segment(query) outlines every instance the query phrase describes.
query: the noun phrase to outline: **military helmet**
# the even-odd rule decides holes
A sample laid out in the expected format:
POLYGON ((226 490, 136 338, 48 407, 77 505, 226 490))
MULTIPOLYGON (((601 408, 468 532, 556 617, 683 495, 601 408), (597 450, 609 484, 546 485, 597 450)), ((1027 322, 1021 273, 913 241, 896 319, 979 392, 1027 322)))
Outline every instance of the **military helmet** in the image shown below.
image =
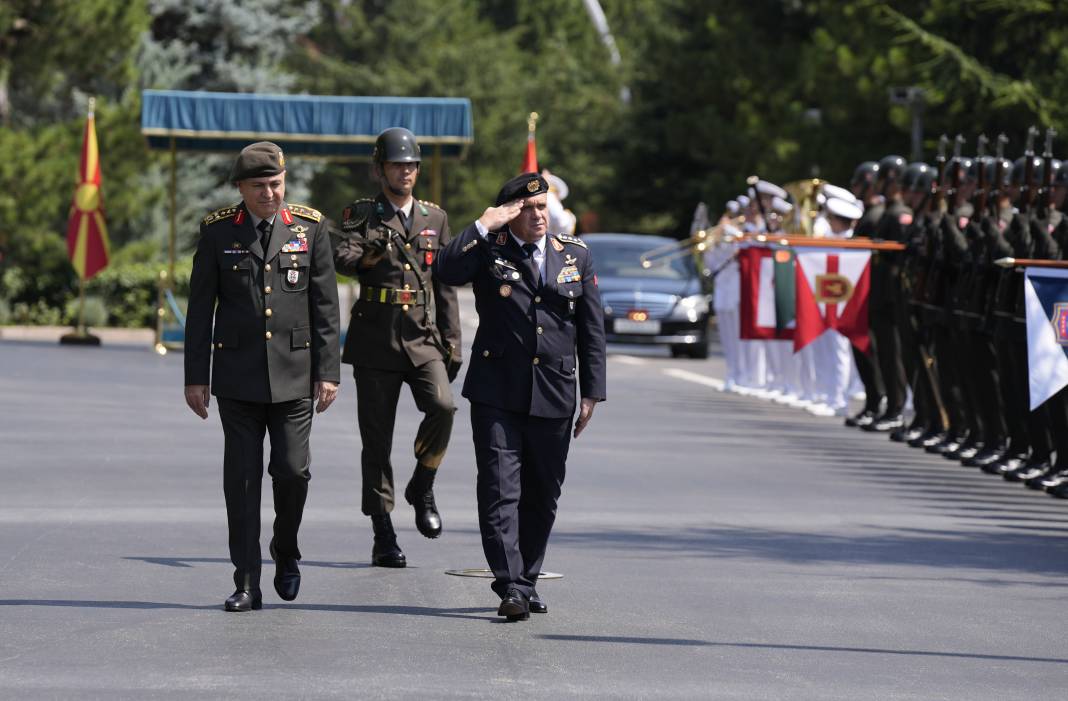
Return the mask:
MULTIPOLYGON (((1026 168, 1026 163, 1027 157, 1025 156, 1016 159, 1012 166, 1010 181, 1013 185, 1021 186, 1025 185, 1024 181, 1026 168)), ((1036 185, 1041 182, 1043 170, 1043 159, 1037 156, 1033 156, 1033 181, 1036 185)))
POLYGON ((936 173, 927 163, 919 162, 915 162, 908 165, 904 172, 902 179, 902 185, 903 189, 913 192, 930 192, 936 173))
MULTIPOLYGON (((1063 163, 1060 168, 1055 166, 1054 178, 1053 181, 1054 185, 1063 187, 1068 186, 1068 167, 1063 167, 1063 163)), ((1054 160, 1054 165, 1062 162, 1054 160)))
POLYGON ((864 161, 857 166, 850 181, 850 186, 855 186, 864 183, 872 183, 875 179, 879 169, 879 164, 874 161, 864 161))
POLYGON ((894 155, 890 155, 883 158, 877 165, 878 171, 878 179, 881 181, 897 181, 902 175, 907 165, 906 159, 900 156, 894 155))
POLYGON ((385 162, 410 162, 419 163, 421 159, 420 148, 413 133, 404 127, 394 127, 387 129, 380 133, 376 140, 372 158, 375 163, 381 164, 385 162))
POLYGON ((1010 184, 1010 180, 1013 163, 1008 158, 1001 158, 1001 182, 994 182, 997 176, 998 160, 996 157, 989 157, 986 166, 987 169, 986 178, 988 186, 992 188, 1003 188, 1010 184))
POLYGON ((971 181, 978 181, 979 177, 980 169, 983 169, 984 179, 988 184, 992 179, 991 163, 994 161, 994 157, 988 156, 982 156, 974 158, 969 166, 966 175, 967 179, 971 181))
POLYGON ((952 183, 952 177, 955 172, 959 172, 959 182, 963 183, 975 178, 977 172, 972 172, 975 167, 975 159, 967 156, 954 156, 949 159, 946 169, 946 176, 952 183))

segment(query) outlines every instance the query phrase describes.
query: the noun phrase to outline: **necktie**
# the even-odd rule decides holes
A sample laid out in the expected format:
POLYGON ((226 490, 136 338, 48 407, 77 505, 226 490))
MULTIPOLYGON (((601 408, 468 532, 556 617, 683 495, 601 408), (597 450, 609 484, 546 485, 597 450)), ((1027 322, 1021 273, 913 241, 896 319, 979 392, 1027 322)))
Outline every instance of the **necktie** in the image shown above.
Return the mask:
POLYGON ((270 238, 271 224, 268 220, 262 220, 257 226, 257 228, 260 232, 261 247, 263 248, 265 255, 270 238))
POLYGON ((533 279, 538 287, 541 285, 541 277, 540 270, 537 263, 534 258, 534 254, 537 250, 536 244, 530 243, 525 243, 522 247, 526 255, 525 261, 527 268, 531 273, 533 279))
POLYGON ((397 216, 404 229, 405 233, 410 233, 410 223, 408 218, 403 210, 397 210, 397 216))

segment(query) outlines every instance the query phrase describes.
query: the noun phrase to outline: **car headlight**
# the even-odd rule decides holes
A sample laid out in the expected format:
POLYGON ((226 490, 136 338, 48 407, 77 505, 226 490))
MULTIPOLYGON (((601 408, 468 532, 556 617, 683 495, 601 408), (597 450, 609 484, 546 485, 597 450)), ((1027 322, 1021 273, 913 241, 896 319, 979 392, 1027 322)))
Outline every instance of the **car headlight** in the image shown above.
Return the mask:
POLYGON ((684 297, 679 299, 668 318, 676 320, 686 320, 692 322, 696 322, 703 315, 708 313, 709 307, 709 298, 707 295, 700 294, 684 297))

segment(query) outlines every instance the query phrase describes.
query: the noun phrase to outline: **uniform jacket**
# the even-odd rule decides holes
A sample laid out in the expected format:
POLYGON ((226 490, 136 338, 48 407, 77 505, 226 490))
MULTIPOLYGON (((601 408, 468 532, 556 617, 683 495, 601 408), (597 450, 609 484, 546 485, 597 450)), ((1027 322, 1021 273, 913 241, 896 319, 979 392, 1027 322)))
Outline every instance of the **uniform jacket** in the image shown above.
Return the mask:
POLYGON ((566 235, 549 236, 545 244, 544 283, 534 280, 526 267, 525 254, 506 229, 490 233, 484 240, 473 223, 443 249, 434 264, 436 276, 447 284, 462 285, 472 282, 479 319, 463 393, 468 400, 538 417, 554 418, 571 417, 575 409, 576 375, 582 397, 600 401, 606 398, 606 356, 603 311, 590 252, 578 238, 566 235))
POLYGON ((461 359, 461 334, 456 290, 439 282, 432 272, 432 262, 451 237, 446 212, 430 202, 417 201, 413 204, 410 234, 406 233, 392 205, 382 193, 376 198, 355 201, 344 210, 341 236, 334 253, 337 272, 359 279, 361 294, 353 307, 342 360, 353 365, 389 370, 402 370, 423 365, 431 360, 447 358, 456 363, 461 359), (432 304, 396 304, 365 300, 362 293, 368 288, 420 291, 425 285, 432 292, 432 304), (375 241, 389 241, 385 255, 368 265, 379 249, 375 241))
POLYGON ((215 211, 202 221, 191 277, 185 341, 185 384, 207 385, 210 377, 213 395, 240 400, 273 403, 311 397, 314 381, 340 382, 338 293, 329 237, 321 214, 310 207, 283 204, 274 220, 266 253, 244 203, 215 211))
MULTIPOLYGON (((869 307, 873 309, 886 310, 904 302, 898 280, 900 272, 901 256, 899 252, 878 252, 873 263, 871 275, 871 289, 869 307)), ((907 239, 905 230, 912 221, 912 210, 899 201, 895 200, 888 203, 878 223, 875 238, 880 240, 905 243, 907 239)))

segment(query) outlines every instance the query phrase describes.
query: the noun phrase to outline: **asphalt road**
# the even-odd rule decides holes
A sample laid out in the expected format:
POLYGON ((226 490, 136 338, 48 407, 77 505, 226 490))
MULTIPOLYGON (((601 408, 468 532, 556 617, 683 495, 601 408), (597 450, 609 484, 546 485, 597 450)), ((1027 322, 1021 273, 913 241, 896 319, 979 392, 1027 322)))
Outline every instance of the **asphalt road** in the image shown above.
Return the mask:
MULTIPOLYGON (((407 504, 394 515, 410 566, 402 571, 370 568, 370 524, 360 513, 354 385, 348 376, 337 404, 314 423, 311 491, 302 532, 303 582, 299 600, 284 604, 270 588, 271 562, 265 563, 265 609, 249 614, 225 614, 220 605, 231 589, 221 482, 222 437, 216 414, 201 422, 181 402, 181 353, 160 357, 140 348, 71 349, 48 344, 0 342, 0 394, 3 486, 0 497, 0 698, 461 698, 544 697, 772 699, 1064 699, 1068 683, 1068 644, 1063 617, 1068 584, 1068 507, 1059 501, 804 413, 716 391, 722 360, 687 361, 615 348, 609 363, 609 395, 584 435, 574 443, 556 529, 544 567, 565 577, 539 585, 551 612, 522 623, 500 623, 487 579, 446 576, 446 569, 484 567, 475 517, 474 468, 467 404, 462 400, 452 445, 437 482, 446 533, 434 542, 416 533, 407 504)), ((407 474, 416 420, 410 397, 404 396, 394 453, 398 473, 407 474)))

